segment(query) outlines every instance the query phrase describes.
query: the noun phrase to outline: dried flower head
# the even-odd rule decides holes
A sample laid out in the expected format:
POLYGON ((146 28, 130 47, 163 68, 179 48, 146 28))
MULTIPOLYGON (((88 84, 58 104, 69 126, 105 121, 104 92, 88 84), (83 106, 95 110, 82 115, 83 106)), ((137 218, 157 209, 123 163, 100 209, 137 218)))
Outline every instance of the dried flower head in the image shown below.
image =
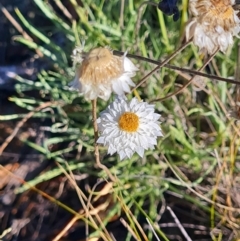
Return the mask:
POLYGON ((235 0, 189 0, 189 10, 193 17, 193 18, 186 28, 186 40, 193 38, 193 43, 199 47, 200 51, 207 50, 208 53, 211 54, 219 48, 223 52, 225 52, 229 46, 233 44, 233 36, 238 36, 240 29, 240 21, 238 16, 239 10, 234 10, 233 5, 235 4, 235 0))
POLYGON ((81 63, 76 70, 76 74, 74 79, 69 85, 83 93, 86 99, 91 100, 95 99, 98 97, 104 100, 108 100, 113 90, 117 95, 123 95, 125 92, 130 93, 130 86, 135 86, 131 79, 131 77, 135 76, 137 69, 131 61, 125 55, 121 57, 115 56, 110 49, 101 47, 90 50, 88 53, 83 54, 79 59, 80 61, 82 57, 81 63))
POLYGON ((109 105, 107 109, 101 113, 97 121, 99 129, 101 134, 97 142, 104 145, 104 146, 108 146, 108 153, 112 155, 116 152, 120 155, 121 160, 125 158, 130 158, 136 151, 142 158, 145 150, 150 149, 154 149, 154 147, 157 143, 156 141, 158 136, 163 136, 160 128, 158 119, 161 118, 159 114, 154 113, 154 106, 142 101, 141 102, 134 98, 129 102, 123 97, 118 97, 113 103, 109 105))

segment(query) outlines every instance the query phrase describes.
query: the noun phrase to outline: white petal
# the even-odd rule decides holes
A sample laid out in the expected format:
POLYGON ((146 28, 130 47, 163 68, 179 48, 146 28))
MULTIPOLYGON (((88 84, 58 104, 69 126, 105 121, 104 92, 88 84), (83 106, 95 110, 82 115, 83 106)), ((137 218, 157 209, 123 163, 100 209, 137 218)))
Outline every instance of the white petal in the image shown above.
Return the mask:
POLYGON ((160 115, 154 113, 154 106, 141 101, 140 102, 135 98, 128 102, 125 97, 118 96, 112 104, 110 104, 106 110, 100 113, 100 116, 97 121, 99 128, 100 132, 100 136, 98 140, 98 143, 108 146, 108 153, 112 155, 116 152, 119 154, 121 160, 125 158, 131 158, 135 151, 139 156, 143 157, 144 150, 151 149, 157 144, 157 137, 162 135, 161 129, 158 120, 160 115), (130 112, 128 111, 135 113, 139 118, 139 128, 134 132, 129 132, 119 129, 118 120, 120 115, 121 115, 125 112, 130 112))
POLYGON ((124 72, 129 74, 130 78, 131 77, 135 76, 135 72, 138 71, 138 68, 132 63, 130 59, 124 56, 123 59, 124 57, 124 72))

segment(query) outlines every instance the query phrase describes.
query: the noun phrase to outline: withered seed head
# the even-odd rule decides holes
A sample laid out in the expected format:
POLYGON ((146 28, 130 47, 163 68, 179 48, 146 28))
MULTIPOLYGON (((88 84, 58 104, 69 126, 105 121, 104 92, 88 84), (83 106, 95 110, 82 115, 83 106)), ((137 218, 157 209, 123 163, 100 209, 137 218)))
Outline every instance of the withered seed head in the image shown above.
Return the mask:
POLYGON ((238 35, 240 31, 240 21, 238 15, 239 11, 234 9, 233 6, 236 0, 189 0, 189 10, 193 17, 189 24, 187 25, 186 30, 186 36, 187 40, 193 38, 193 43, 199 47, 201 51, 205 49, 211 54, 219 48, 223 52, 225 52, 229 46, 233 44, 233 37, 238 35))
POLYGON ((131 79, 135 74, 138 69, 135 66, 126 56, 126 54, 120 57, 113 55, 112 51, 108 48, 99 47, 91 50, 87 53, 83 53, 82 49, 74 52, 74 59, 79 65, 76 70, 76 74, 74 80, 70 84, 71 87, 78 90, 84 95, 86 99, 91 100, 95 99, 98 97, 104 100, 108 100, 112 92, 116 93, 118 95, 123 95, 130 92, 130 86, 135 86, 131 79))
POLYGON ((114 56, 110 50, 106 48, 97 48, 92 50, 86 55, 79 69, 79 75, 81 79, 82 83, 103 84, 110 84, 113 79, 117 78, 122 74, 123 70, 123 59, 122 57, 114 56))

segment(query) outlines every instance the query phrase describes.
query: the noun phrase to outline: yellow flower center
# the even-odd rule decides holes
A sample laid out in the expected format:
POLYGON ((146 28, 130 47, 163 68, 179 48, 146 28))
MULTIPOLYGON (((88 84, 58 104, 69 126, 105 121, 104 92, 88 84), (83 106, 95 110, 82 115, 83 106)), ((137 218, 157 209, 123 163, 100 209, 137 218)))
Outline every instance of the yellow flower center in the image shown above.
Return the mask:
POLYGON ((135 113, 129 112, 125 112, 125 113, 121 115, 118 122, 119 126, 120 129, 127 132, 136 132, 139 126, 139 118, 135 113))

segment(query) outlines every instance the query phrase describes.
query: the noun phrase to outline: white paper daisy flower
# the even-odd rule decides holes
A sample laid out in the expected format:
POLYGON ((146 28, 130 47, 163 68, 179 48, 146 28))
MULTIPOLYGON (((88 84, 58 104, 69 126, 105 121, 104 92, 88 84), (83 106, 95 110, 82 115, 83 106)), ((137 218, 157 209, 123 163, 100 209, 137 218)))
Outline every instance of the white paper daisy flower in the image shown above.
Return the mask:
POLYGON ((130 86, 134 87, 135 85, 131 79, 135 74, 138 69, 135 66, 125 55, 120 57, 113 55, 112 51, 107 48, 100 47, 90 50, 89 52, 82 55, 82 61, 76 70, 76 74, 74 80, 70 84, 71 88, 78 89, 84 95, 86 99, 90 100, 94 100, 98 97, 104 100, 108 100, 112 92, 116 93, 118 95, 122 95, 130 92, 130 86))
POLYGON ((109 105, 107 109, 101 113, 97 121, 100 133, 100 136, 97 142, 98 143, 108 147, 108 154, 112 155, 117 152, 119 155, 121 160, 125 158, 131 158, 135 151, 139 156, 143 157, 144 151, 150 149, 154 149, 154 147, 157 143, 157 136, 163 136, 161 131, 159 119, 161 115, 154 113, 154 106, 142 101, 140 102, 137 98, 133 98, 129 103, 125 97, 117 97, 113 103, 109 105))
POLYGON ((193 17, 193 18, 187 26, 186 29, 186 37, 187 41, 192 38, 195 45, 199 47, 200 51, 206 50, 210 54, 214 53, 218 48, 223 52, 225 52, 229 46, 233 44, 233 36, 238 36, 240 29, 240 21, 238 16, 239 12, 238 10, 234 10, 233 5, 235 4, 235 0, 189 0, 189 10, 193 17))

